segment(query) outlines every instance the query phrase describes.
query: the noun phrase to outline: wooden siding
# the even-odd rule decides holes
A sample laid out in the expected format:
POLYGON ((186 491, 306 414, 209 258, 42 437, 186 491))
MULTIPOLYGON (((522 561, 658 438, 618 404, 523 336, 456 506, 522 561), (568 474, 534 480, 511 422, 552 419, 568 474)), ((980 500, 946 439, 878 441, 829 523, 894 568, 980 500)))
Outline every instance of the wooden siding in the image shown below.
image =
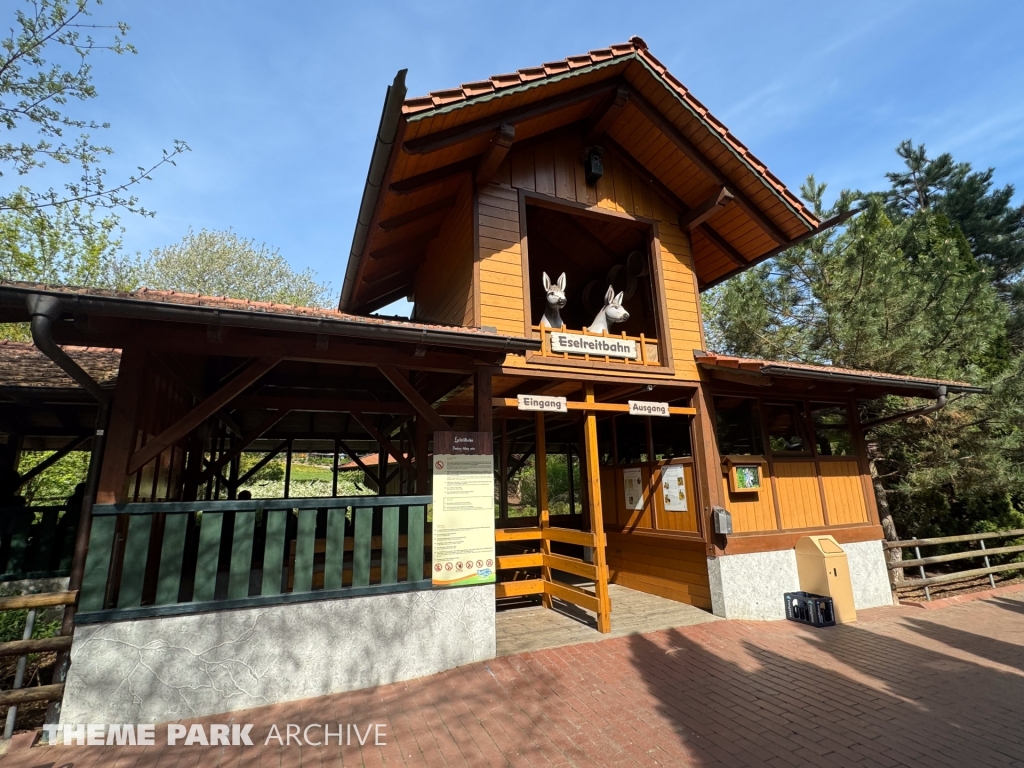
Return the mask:
POLYGON ((520 242, 520 230, 518 193, 510 187, 492 184, 478 191, 478 254, 481 325, 495 327, 500 335, 524 336, 525 320, 523 298, 522 252, 520 242))
POLYGON ((608 533, 607 553, 610 582, 634 589, 711 610, 711 598, 704 542, 664 537, 608 533))
POLYGON ((783 530, 805 528, 822 527, 825 523, 814 461, 776 461, 773 468, 778 497, 779 511, 783 530))
POLYGON ((659 530, 686 532, 695 534, 699 532, 697 514, 699 507, 694 479, 694 469, 692 464, 683 464, 683 470, 686 493, 689 510, 685 512, 667 511, 664 506, 664 498, 661 486, 662 481, 660 467, 658 470, 653 494, 656 511, 657 525, 659 530))
MULTIPOLYGON (((676 211, 661 199, 653 190, 612 154, 605 155, 605 174, 594 187, 586 185, 580 158, 585 147, 578 136, 563 136, 513 152, 499 168, 492 182, 480 190, 478 207, 481 317, 482 324, 496 326, 500 333, 524 334, 525 327, 518 191, 525 190, 600 209, 657 221, 657 248, 668 316, 664 319, 668 329, 676 377, 691 381, 699 379, 691 350, 704 347, 688 235, 678 227, 676 211)), ((506 364, 523 365, 524 361, 510 357, 506 364)))
POLYGON ((472 188, 467 179, 459 189, 454 208, 447 217, 441 231, 429 246, 426 259, 417 272, 415 292, 416 320, 470 326, 477 325, 474 310, 473 249, 473 197, 472 188))
POLYGON ((841 525, 868 522, 868 515, 858 461, 852 459, 848 461, 824 461, 820 462, 822 481, 830 523, 834 525, 841 525))
POLYGON ((766 474, 763 480, 760 492, 733 493, 729 490, 728 476, 722 475, 722 497, 727 501, 726 506, 732 516, 734 533, 740 533, 777 530, 772 484, 766 474))

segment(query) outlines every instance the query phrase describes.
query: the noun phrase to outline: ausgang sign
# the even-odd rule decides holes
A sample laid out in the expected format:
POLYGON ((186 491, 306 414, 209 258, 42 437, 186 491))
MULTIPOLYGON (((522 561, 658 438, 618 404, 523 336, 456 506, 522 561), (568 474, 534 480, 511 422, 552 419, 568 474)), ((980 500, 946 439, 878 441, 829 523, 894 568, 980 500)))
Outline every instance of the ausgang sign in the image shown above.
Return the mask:
POLYGON ((560 332, 551 332, 549 335, 551 352, 581 355, 589 355, 622 359, 638 359, 637 341, 612 337, 594 336, 560 332))
POLYGON ((629 414, 633 415, 652 416, 662 416, 666 417, 670 416, 669 407, 668 402, 640 401, 629 400, 628 402, 629 408, 629 414))
POLYGON ((518 410, 523 411, 531 411, 567 413, 567 402, 565 397, 542 396, 528 395, 518 395, 518 410))

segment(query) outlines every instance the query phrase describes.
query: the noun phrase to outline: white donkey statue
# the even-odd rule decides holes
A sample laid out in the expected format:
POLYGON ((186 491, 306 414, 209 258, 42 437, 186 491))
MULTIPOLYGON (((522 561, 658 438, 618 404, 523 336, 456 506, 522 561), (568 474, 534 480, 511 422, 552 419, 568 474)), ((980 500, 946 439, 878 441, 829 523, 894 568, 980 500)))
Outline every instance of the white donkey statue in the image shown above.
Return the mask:
POLYGON ((563 322, 560 316, 560 309, 566 305, 565 289, 566 285, 566 276, 564 272, 559 277, 557 283, 552 283, 547 273, 543 272, 542 277, 543 287, 546 293, 546 303, 545 310, 540 322, 541 326, 556 328, 562 328, 563 322))
POLYGON ((629 313, 622 307, 623 291, 615 295, 613 287, 609 286, 605 296, 605 303, 588 329, 592 333, 599 333, 610 330, 610 326, 615 323, 623 322, 629 319, 629 313))

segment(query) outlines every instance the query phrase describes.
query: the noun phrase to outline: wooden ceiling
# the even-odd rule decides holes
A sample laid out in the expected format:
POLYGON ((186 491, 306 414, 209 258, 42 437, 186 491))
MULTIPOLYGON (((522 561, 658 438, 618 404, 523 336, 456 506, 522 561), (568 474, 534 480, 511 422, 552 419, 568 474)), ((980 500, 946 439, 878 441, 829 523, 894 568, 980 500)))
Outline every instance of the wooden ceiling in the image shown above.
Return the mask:
POLYGON ((816 230, 820 223, 784 186, 653 58, 640 43, 632 42, 604 61, 568 71, 557 63, 543 67, 556 75, 519 75, 519 85, 474 98, 472 85, 432 95, 435 107, 424 110, 424 99, 407 100, 366 241, 358 262, 346 311, 370 312, 412 292, 417 268, 453 207, 459 185, 496 167, 508 152, 545 139, 555 132, 576 132, 619 156, 677 211, 692 234, 695 267, 701 287, 715 284, 816 230))

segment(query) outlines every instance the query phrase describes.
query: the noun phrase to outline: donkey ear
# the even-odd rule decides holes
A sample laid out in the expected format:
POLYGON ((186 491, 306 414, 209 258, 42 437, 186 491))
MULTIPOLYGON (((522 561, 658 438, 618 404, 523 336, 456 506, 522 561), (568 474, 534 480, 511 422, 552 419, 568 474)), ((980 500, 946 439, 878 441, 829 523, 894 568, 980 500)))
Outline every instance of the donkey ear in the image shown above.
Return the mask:
POLYGON ((557 283, 559 289, 564 291, 566 286, 566 276, 564 272, 560 276, 557 283))
POLYGON ((621 292, 615 296, 612 302, 615 305, 621 307, 624 296, 624 292, 621 292))
POLYGON ((547 273, 543 271, 542 276, 542 281, 543 287, 546 291, 550 289, 551 285, 550 279, 547 273))
POLYGON ((614 290, 612 286, 609 286, 605 295, 605 305, 613 303, 614 294, 614 290))

